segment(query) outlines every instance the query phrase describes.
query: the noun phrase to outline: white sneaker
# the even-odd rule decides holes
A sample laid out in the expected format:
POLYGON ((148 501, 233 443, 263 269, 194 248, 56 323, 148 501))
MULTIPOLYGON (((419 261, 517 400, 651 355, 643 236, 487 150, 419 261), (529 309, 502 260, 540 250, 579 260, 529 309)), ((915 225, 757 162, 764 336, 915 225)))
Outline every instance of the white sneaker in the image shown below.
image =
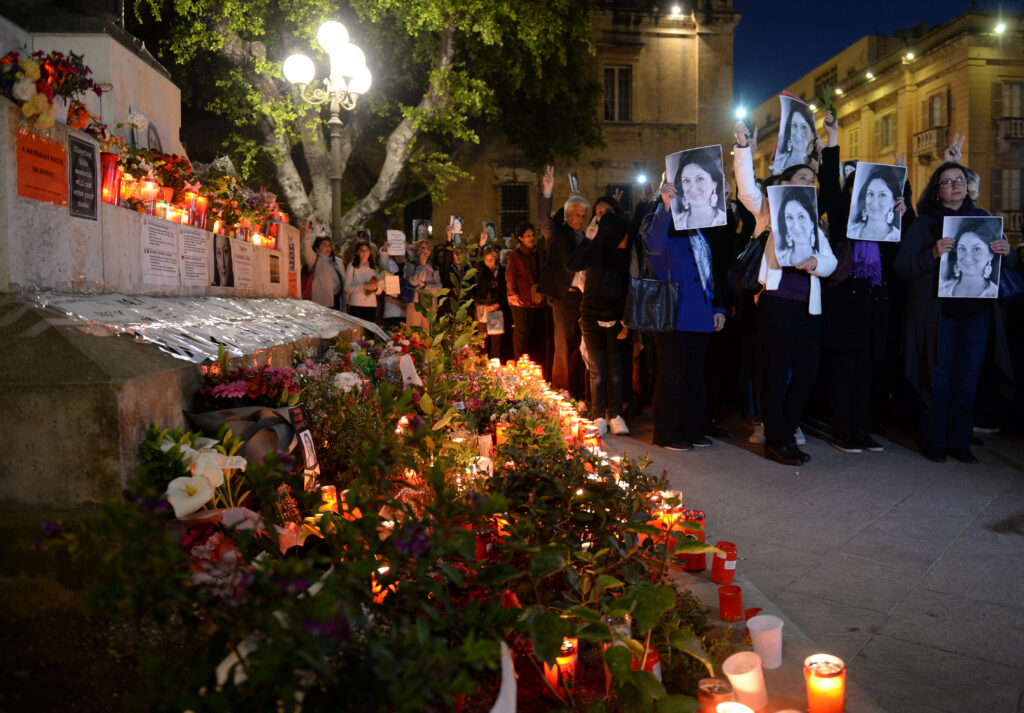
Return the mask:
POLYGON ((610 420, 609 424, 612 435, 628 435, 630 432, 628 427, 621 416, 617 416, 610 420))
POLYGON ((755 426, 755 429, 748 438, 748 443, 759 445, 764 445, 766 441, 765 438, 764 427, 763 423, 760 423, 755 426))
POLYGON ((596 418, 593 422, 598 431, 598 435, 602 436, 606 434, 608 430, 608 425, 606 419, 602 418, 596 418))
POLYGON ((806 445, 807 441, 805 435, 799 426, 797 427, 794 433, 795 443, 799 446, 806 445))

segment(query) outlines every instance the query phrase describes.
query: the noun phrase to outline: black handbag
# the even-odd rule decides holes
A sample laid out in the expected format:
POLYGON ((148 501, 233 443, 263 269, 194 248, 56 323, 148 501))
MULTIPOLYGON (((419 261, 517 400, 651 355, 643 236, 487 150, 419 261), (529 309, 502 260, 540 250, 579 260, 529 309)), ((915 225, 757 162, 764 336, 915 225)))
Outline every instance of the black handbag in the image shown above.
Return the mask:
POLYGON ((675 329, 679 295, 679 284, 671 281, 671 274, 666 252, 667 281, 650 278, 647 251, 643 247, 643 261, 641 276, 631 278, 627 294, 623 321, 628 328, 644 332, 669 332, 675 329))
POLYGON ((731 291, 738 296, 746 294, 756 294, 761 291, 762 286, 758 280, 760 266, 770 230, 766 230, 751 240, 729 268, 727 274, 727 280, 731 291))
POLYGON ((1024 277, 1014 269, 1006 267, 1005 258, 1003 258, 1001 268, 998 298, 1001 302, 1015 302, 1024 297, 1024 277))

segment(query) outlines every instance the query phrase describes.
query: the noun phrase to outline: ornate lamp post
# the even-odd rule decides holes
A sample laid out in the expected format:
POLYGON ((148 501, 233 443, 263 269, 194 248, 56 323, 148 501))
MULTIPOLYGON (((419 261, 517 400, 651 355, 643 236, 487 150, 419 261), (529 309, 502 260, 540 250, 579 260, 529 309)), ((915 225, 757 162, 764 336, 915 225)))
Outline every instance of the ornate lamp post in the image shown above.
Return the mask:
POLYGON ((350 111, 354 109, 360 96, 368 91, 372 82, 371 74, 366 65, 364 52, 348 41, 348 32, 340 22, 326 21, 317 30, 317 42, 330 58, 330 75, 321 81, 323 86, 311 86, 315 75, 315 66, 310 58, 302 54, 291 55, 283 63, 283 72, 287 81, 298 86, 302 99, 307 103, 318 106, 328 102, 331 116, 329 122, 332 199, 331 223, 332 241, 337 245, 341 245, 341 132, 343 125, 340 114, 343 109, 350 111))

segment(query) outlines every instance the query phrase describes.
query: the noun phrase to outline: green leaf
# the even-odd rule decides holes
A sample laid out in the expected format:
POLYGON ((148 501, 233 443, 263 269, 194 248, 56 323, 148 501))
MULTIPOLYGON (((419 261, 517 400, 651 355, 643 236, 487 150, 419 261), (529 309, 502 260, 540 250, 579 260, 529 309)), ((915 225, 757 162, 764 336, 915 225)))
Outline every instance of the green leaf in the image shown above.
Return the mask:
POLYGON ((467 333, 460 336, 455 342, 453 346, 453 350, 457 350, 462 348, 469 344, 472 339, 474 335, 473 333, 467 333))
POLYGON ((497 586, 502 585, 514 580, 522 574, 518 568, 506 563, 498 563, 481 569, 473 583, 480 586, 497 586))
POLYGON ((681 553, 692 554, 712 552, 721 552, 715 546, 708 543, 702 542, 694 538, 686 537, 676 542, 673 548, 673 552, 677 554, 681 553))
POLYGON ((675 603, 675 593, 670 587, 658 585, 648 582, 639 582, 623 599, 630 599, 633 603, 633 619, 637 626, 639 633, 644 634, 654 627, 661 615, 673 607, 675 603))
POLYGON ((699 638, 694 632, 689 630, 674 629, 669 632, 669 644, 674 648, 694 658, 699 661, 704 665, 708 672, 709 677, 714 677, 714 663, 704 650, 699 638))
POLYGON ((697 713, 701 710, 702 704, 696 699, 686 695, 678 694, 672 694, 664 697, 658 700, 656 706, 657 713, 697 713))
POLYGON ((597 577, 597 585, 604 589, 611 589, 625 586, 625 583, 618 579, 612 576, 602 574, 597 577))
POLYGON ((434 404, 429 394, 425 393, 420 397, 419 406, 425 415, 431 415, 434 411, 434 404))
POLYGON ((600 613, 587 607, 577 606, 570 610, 569 614, 575 618, 588 623, 602 624, 602 619, 600 613))
POLYGON ((633 671, 630 675, 631 682, 635 685, 650 698, 656 700, 663 698, 668 694, 664 686, 652 673, 645 671, 633 671))
POLYGON ((560 553, 551 552, 535 555, 530 561, 530 570, 532 575, 538 579, 543 579, 560 571, 566 567, 566 558, 560 553))
POLYGON ((546 610, 538 610, 530 619, 528 628, 536 655, 543 661, 553 665, 561 647, 563 640, 570 631, 568 622, 555 612, 546 610))
POLYGON ((616 678, 625 678, 631 672, 633 659, 632 655, 627 647, 619 646, 610 646, 605 650, 604 659, 610 672, 616 678))

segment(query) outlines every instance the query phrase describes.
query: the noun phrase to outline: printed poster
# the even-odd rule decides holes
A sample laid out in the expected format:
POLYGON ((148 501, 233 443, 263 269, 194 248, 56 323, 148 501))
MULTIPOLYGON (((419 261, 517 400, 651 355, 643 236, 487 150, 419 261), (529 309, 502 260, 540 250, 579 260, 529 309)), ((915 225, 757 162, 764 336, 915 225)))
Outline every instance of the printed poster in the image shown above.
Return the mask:
POLYGON ((233 267, 234 286, 244 288, 255 288, 254 247, 251 243, 240 240, 230 239, 231 258, 233 267))
POLYGON ((406 237, 403 231, 397 230, 388 230, 386 234, 387 236, 387 254, 393 256, 404 256, 406 253, 406 237))
POLYGON ((180 225, 148 216, 143 216, 140 229, 140 250, 142 265, 142 282, 147 285, 175 286, 179 285, 179 252, 178 229, 180 225))
POLYGON ((70 158, 69 211, 72 217, 94 220, 98 220, 99 184, 96 152, 93 144, 69 133, 68 138, 68 154, 70 158))
POLYGON ((46 138, 19 127, 16 140, 17 160, 17 175, 18 195, 27 198, 51 203, 62 206, 68 206, 68 190, 66 148, 64 144, 46 138))
POLYGON ((179 251, 181 263, 180 270, 181 285, 189 287, 195 286, 199 287, 209 285, 210 279, 209 244, 210 234, 201 229, 187 226, 182 226, 179 230, 179 251))
POLYGON ((943 220, 942 237, 955 240, 951 251, 942 254, 939 267, 938 298, 970 298, 993 299, 998 298, 1002 256, 991 250, 991 242, 1003 238, 1003 218, 996 216, 945 216, 943 220))

